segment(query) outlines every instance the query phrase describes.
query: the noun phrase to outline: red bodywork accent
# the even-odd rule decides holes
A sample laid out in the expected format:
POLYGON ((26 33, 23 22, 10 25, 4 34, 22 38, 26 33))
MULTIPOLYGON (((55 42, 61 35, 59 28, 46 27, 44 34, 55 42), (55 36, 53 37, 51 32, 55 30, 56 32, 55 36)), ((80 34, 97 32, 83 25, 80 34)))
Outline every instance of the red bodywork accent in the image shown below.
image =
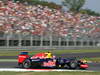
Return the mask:
POLYGON ((28 56, 30 55, 19 55, 18 58, 18 63, 23 63, 24 60, 30 57, 28 56))
POLYGON ((84 68, 85 69, 89 67, 87 64, 83 64, 79 66, 81 67, 79 68, 84 68))
POLYGON ((46 55, 45 53, 39 53, 31 57, 31 59, 38 58, 43 59, 47 56, 46 55))

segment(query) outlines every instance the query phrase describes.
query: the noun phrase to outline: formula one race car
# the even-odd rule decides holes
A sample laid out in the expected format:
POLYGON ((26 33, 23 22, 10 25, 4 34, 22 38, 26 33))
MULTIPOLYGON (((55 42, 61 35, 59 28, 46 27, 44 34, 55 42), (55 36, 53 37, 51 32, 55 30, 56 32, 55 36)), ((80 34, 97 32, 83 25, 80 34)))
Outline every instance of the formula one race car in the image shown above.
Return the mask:
POLYGON ((19 56, 18 57, 18 65, 23 68, 33 68, 31 67, 37 68, 35 67, 41 68, 39 67, 43 68, 41 67, 46 68, 60 68, 75 69, 79 68, 83 69, 87 69, 88 67, 88 63, 87 65, 86 61, 79 60, 75 58, 64 58, 58 57, 57 59, 54 55, 52 58, 47 58, 45 57, 45 53, 39 53, 31 57, 28 55, 28 52, 21 52, 19 56))

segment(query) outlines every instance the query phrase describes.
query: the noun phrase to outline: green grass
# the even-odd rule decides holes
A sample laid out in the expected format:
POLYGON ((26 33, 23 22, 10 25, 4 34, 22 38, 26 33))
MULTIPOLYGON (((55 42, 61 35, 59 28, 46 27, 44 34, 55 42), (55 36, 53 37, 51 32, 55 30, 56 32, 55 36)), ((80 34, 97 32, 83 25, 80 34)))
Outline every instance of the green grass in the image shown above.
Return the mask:
POLYGON ((0 72, 0 75, 100 75, 100 72, 0 72))
POLYGON ((96 57, 92 58, 85 58, 87 61, 98 62, 100 63, 100 57, 96 57))
MULTIPOLYGON (((33 55, 40 52, 48 52, 48 50, 37 50, 30 51, 26 50, 22 50, 10 51, 12 50, 8 51, 2 51, 4 50, 0 51, 0 56, 16 56, 22 51, 28 51, 29 53, 29 55, 33 55)), ((51 52, 54 54, 59 54, 72 53, 83 53, 96 52, 100 52, 100 49, 90 50, 84 50, 80 49, 82 50, 49 50, 51 52)))
POLYGON ((19 60, 15 59, 0 59, 0 62, 17 62, 19 60))

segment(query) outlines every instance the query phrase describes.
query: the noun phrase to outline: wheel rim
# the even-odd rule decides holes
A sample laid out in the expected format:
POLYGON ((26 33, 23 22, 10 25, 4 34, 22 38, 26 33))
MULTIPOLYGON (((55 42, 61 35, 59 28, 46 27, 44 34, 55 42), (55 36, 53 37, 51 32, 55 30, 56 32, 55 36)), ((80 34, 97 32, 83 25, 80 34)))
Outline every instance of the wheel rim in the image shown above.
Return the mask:
POLYGON ((27 62, 25 62, 24 65, 25 68, 29 68, 29 63, 27 62))
POLYGON ((71 65, 72 68, 76 66, 73 62, 71 65))
POLYGON ((76 68, 76 63, 73 63, 73 61, 70 65, 71 68, 76 68))

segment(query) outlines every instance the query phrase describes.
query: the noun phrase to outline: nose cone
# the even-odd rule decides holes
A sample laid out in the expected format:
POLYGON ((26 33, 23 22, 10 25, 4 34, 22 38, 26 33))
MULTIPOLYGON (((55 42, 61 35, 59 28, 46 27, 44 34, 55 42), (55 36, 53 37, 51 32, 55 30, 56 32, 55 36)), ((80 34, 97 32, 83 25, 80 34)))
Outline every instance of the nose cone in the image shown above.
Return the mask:
POLYGON ((83 69, 90 67, 86 64, 82 64, 81 66, 80 64, 80 68, 85 68, 83 69))

